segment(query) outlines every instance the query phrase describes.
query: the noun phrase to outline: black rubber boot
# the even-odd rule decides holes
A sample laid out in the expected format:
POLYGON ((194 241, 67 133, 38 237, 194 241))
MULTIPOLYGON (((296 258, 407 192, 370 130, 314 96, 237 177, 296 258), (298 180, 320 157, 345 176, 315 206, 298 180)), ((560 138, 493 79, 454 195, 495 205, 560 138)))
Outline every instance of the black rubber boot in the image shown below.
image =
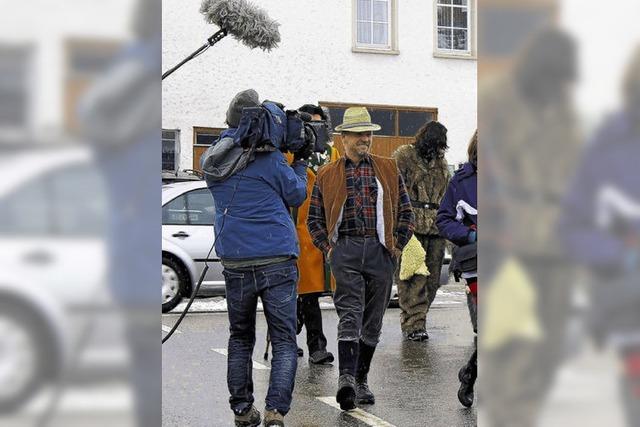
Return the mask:
POLYGON ((458 393, 458 398, 461 404, 466 407, 472 406, 474 399, 474 387, 477 376, 477 349, 467 364, 461 368, 458 374, 458 377, 461 383, 458 393))
POLYGON ((350 410, 355 408, 356 391, 355 386, 355 378, 356 366, 358 359, 359 346, 357 341, 338 341, 339 374, 338 391, 336 397, 337 402, 339 403, 342 410, 350 410))
POLYGON ((345 341, 339 340, 338 345, 339 373, 341 375, 348 374, 355 377, 359 350, 359 346, 357 341, 345 341))
POLYGON ((340 375, 338 383, 338 390, 336 396, 336 400, 339 404, 342 410, 350 410, 356 408, 355 401, 356 397, 355 380, 354 376, 348 374, 340 375))
POLYGON ((359 353, 356 376, 356 400, 358 404, 375 404, 375 397, 368 385, 367 378, 373 356, 376 346, 369 346, 360 341, 359 346, 359 353))

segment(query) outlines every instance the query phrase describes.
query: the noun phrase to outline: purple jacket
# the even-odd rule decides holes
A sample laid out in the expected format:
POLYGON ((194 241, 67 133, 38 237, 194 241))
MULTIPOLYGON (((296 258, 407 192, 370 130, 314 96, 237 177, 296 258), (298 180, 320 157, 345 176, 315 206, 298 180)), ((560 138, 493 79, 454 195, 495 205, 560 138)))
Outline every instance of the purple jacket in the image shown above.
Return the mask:
POLYGON ((637 179, 637 170, 640 159, 640 133, 633 130, 633 120, 624 113, 618 113, 607 120, 597 133, 587 148, 572 184, 567 192, 563 205, 563 212, 559 227, 559 235, 570 258, 593 267, 621 267, 630 251, 625 245, 625 239, 632 234, 636 236, 640 235, 640 186, 637 179))
POLYGON ((471 230, 470 226, 477 223, 477 172, 475 167, 470 163, 465 163, 461 168, 457 170, 451 179, 445 194, 440 204, 436 219, 436 224, 441 236, 449 240, 459 246, 469 243, 469 234, 471 230))

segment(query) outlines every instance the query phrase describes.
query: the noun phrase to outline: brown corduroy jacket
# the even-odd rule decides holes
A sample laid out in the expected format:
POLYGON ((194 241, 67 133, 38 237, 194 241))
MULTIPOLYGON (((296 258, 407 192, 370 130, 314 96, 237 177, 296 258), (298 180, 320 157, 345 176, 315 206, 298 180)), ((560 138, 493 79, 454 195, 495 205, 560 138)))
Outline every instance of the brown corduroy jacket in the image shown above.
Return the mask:
MULTIPOLYGON (((369 154, 377 180, 380 184, 379 189, 379 196, 382 200, 382 206, 377 206, 377 213, 378 223, 377 228, 379 239, 389 251, 396 247, 395 232, 397 223, 399 191, 398 187, 399 173, 394 159, 377 156, 369 154)), ((337 242, 339 225, 342 219, 343 208, 347 198, 345 163, 345 156, 319 169, 316 182, 322 195, 326 222, 329 239, 331 243, 337 242)))

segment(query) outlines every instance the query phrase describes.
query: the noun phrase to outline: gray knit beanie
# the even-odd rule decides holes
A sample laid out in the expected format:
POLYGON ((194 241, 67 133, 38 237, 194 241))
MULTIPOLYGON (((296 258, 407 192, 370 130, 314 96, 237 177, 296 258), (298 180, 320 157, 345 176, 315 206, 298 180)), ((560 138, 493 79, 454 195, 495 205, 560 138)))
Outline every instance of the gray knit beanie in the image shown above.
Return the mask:
POLYGON ((242 114, 243 107, 255 107, 260 106, 258 94, 254 89, 247 89, 236 94, 232 100, 226 113, 226 121, 229 126, 233 128, 238 127, 242 114))

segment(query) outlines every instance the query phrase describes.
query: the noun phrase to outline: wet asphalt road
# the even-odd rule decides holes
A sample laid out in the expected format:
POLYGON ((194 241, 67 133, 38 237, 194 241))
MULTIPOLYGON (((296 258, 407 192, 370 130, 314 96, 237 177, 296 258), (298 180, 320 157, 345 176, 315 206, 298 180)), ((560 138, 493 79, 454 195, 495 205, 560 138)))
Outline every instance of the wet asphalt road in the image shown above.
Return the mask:
MULTIPOLYGON (((404 342, 400 333, 398 309, 389 309, 385 316, 382 338, 375 356, 369 376, 369 383, 376 396, 376 404, 364 406, 351 416, 330 405, 335 395, 338 374, 337 361, 331 366, 310 365, 307 356, 304 329, 298 337, 299 344, 305 351, 305 356, 299 359, 292 409, 284 419, 288 426, 305 427, 354 426, 476 426, 476 410, 463 408, 456 397, 458 387, 457 372, 473 351, 473 335, 466 306, 462 301, 457 304, 450 304, 434 307, 428 317, 427 326, 431 339, 422 343, 404 342)), ((226 350, 228 335, 227 313, 190 314, 179 327, 179 331, 163 347, 163 427, 190 427, 233 426, 233 415, 228 406, 228 393, 226 385, 226 350)), ((266 326, 264 315, 258 312, 256 346, 253 359, 255 363, 253 372, 256 406, 262 413, 269 377, 269 363, 263 360, 266 326)), ((324 330, 329 342, 327 349, 337 355, 336 331, 337 317, 334 310, 323 310, 324 330)), ((165 314, 162 325, 172 325, 178 316, 165 314)))

